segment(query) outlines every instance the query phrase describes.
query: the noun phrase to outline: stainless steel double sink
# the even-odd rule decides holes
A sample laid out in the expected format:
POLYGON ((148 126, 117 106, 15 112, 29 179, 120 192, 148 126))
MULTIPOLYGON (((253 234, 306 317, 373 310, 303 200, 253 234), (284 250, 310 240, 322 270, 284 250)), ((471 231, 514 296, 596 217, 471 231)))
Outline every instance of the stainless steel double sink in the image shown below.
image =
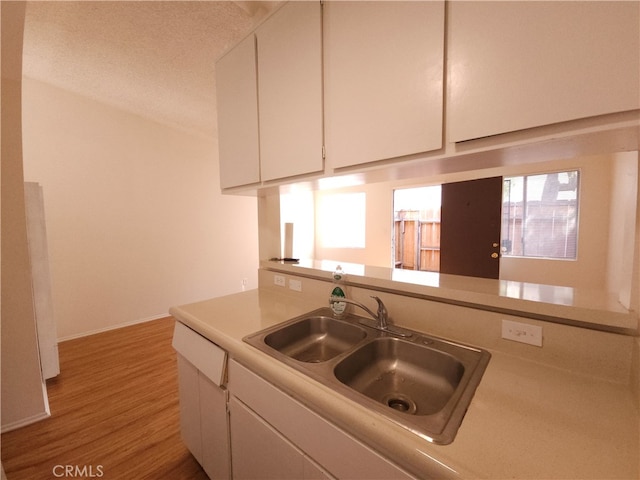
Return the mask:
POLYGON ((447 445, 453 441, 490 358, 489 351, 449 341, 406 329, 394 328, 401 331, 402 336, 369 327, 371 319, 349 314, 339 319, 334 317, 330 308, 322 308, 245 337, 244 341, 377 413, 382 415, 434 443, 447 445))

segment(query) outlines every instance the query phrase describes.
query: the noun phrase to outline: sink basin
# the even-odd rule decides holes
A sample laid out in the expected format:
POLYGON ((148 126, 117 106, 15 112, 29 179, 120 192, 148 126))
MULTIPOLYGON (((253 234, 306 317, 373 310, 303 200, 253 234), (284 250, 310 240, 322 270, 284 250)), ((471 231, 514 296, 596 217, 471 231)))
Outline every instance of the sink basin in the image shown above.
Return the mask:
POLYGON ((314 379, 354 402, 366 408, 374 415, 381 415, 432 443, 447 444, 453 441, 490 359, 490 355, 487 351, 395 326, 402 338, 390 331, 381 331, 371 327, 371 319, 349 314, 339 319, 333 318, 331 308, 322 308, 247 336, 243 341, 298 371, 314 379))
POLYGON ((451 355, 431 348, 395 338, 386 338, 375 339, 359 348, 339 362, 334 369, 334 374, 339 381, 366 396, 400 412, 416 415, 432 415, 442 410, 454 394, 464 374, 465 369, 463 364, 451 355))
POLYGON ((325 316, 310 316, 268 334, 264 338, 264 343, 275 350, 289 357, 302 362, 316 363, 327 361, 348 350, 366 337, 366 332, 364 328, 325 316))

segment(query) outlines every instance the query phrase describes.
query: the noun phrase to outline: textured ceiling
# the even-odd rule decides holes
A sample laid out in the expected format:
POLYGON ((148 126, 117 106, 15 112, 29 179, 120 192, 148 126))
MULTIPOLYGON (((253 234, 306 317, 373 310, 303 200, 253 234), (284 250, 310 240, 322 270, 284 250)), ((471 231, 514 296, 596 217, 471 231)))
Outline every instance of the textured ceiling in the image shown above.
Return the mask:
POLYGON ((37 1, 27 3, 25 23, 23 71, 24 75, 156 120, 210 136, 216 134, 215 61, 221 54, 251 31, 279 2, 183 1, 37 1))

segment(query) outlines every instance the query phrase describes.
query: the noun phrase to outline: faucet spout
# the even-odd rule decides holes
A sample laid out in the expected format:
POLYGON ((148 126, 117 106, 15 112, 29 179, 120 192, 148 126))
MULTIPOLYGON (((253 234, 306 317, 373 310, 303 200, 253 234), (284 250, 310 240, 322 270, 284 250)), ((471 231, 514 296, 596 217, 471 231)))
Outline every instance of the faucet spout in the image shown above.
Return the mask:
POLYGON ((370 296, 377 301, 377 313, 375 313, 362 303, 343 297, 339 297, 331 296, 328 303, 333 304, 337 302, 345 302, 356 306, 367 312, 373 319, 377 321, 377 328, 381 330, 388 330, 388 313, 384 304, 380 298, 376 296, 370 296))

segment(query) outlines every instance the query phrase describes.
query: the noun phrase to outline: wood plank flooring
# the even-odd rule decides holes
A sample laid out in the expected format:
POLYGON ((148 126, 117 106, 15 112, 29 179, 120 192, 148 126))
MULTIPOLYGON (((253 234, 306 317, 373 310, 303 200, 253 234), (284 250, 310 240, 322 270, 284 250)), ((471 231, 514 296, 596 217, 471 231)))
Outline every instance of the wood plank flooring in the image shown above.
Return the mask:
POLYGON ((180 437, 176 357, 171 342, 175 319, 169 317, 157 320, 59 343, 61 374, 47 383, 52 418, 1 435, 1 458, 8 480, 25 480, 65 478, 63 468, 73 468, 77 478, 96 478, 122 480, 208 479, 206 474, 185 447, 180 437))

